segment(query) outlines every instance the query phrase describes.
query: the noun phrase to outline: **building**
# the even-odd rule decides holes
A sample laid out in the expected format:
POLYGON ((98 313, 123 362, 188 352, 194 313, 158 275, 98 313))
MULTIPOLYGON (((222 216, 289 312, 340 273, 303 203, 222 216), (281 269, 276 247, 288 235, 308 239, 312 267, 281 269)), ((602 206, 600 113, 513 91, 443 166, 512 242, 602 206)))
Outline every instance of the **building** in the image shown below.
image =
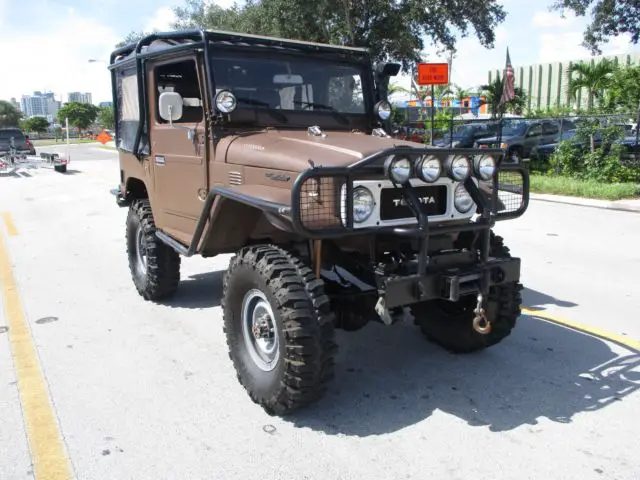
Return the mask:
POLYGON ((108 101, 103 101, 98 104, 99 107, 102 108, 112 107, 113 103, 114 102, 108 101))
POLYGON ((69 93, 68 94, 68 102, 72 102, 87 103, 91 104, 92 102, 92 94, 88 92, 84 93, 78 92, 71 92, 69 93))
POLYGON ((47 92, 43 93, 39 91, 35 91, 32 95, 22 95, 20 103, 20 109, 27 118, 34 116, 41 116, 45 117, 50 121, 55 118, 62 102, 56 100, 53 92, 47 92))
MULTIPOLYGON (((570 61, 543 63, 524 66, 514 66, 515 78, 515 84, 524 90, 527 96, 527 108, 532 110, 559 107, 566 107, 573 106, 577 108, 587 108, 587 94, 585 90, 578 92, 575 103, 568 95, 568 79, 567 72, 572 64, 580 63, 581 59, 575 59, 570 61)), ((621 65, 640 65, 640 52, 613 56, 596 56, 581 60, 591 63, 597 63, 603 58, 608 58, 621 65)), ((494 82, 496 78, 502 78, 503 69, 495 69, 488 72, 488 83, 494 82)))
POLYGON ((21 109, 20 103, 15 99, 17 98, 12 97, 9 102, 15 109, 20 111, 21 109))

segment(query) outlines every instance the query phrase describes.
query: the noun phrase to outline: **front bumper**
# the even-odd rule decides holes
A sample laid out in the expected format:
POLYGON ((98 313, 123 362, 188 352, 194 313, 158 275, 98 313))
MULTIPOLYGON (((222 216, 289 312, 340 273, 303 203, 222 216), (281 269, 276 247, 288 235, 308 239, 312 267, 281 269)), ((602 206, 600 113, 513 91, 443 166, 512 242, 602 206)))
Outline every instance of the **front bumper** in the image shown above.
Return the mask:
POLYGON ((520 280, 520 258, 491 258, 486 263, 454 268, 449 268, 434 272, 404 276, 390 276, 379 279, 378 288, 387 308, 392 308, 409 305, 419 302, 438 299, 456 302, 465 296, 488 292, 490 287, 520 280))

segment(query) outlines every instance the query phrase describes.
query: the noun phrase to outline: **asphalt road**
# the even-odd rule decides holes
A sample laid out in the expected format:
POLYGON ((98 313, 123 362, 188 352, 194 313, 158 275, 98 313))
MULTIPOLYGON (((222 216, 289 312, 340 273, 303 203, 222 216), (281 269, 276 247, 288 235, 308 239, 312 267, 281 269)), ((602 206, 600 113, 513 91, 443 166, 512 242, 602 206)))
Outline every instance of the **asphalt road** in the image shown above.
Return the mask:
MULTIPOLYGON (((525 314, 511 336, 500 345, 477 355, 455 356, 425 342, 411 323, 387 327, 375 323, 356 333, 339 332, 336 378, 321 404, 285 420, 268 416, 250 401, 235 378, 222 333, 220 305, 221 276, 230 257, 184 259, 180 294, 164 305, 154 305, 139 298, 131 282, 125 256, 124 229, 126 210, 118 208, 107 190, 117 182, 118 170, 114 152, 85 145, 72 147, 72 162, 66 176, 49 170, 30 171, 28 176, 0 178, 0 231, 11 264, 5 267, 0 326, 0 480, 29 479, 37 472, 67 464, 74 478, 85 480, 166 479, 535 479, 639 479, 640 471, 638 423, 640 374, 638 351, 525 314), (32 338, 33 356, 16 336, 22 312, 32 338), (27 368, 39 365, 51 406, 39 400, 37 374, 27 368), (45 427, 58 427, 60 441, 45 427)), ((515 255, 522 257, 525 306, 640 341, 638 271, 640 264, 640 215, 533 201, 526 217, 497 226, 515 255)))

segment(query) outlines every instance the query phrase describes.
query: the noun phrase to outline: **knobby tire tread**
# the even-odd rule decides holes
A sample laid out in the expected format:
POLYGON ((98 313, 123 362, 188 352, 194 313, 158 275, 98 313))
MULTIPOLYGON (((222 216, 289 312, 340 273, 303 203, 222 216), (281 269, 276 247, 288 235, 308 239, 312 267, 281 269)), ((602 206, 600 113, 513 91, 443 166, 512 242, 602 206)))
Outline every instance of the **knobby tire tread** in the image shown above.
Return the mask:
POLYGON ((234 365, 238 379, 254 403, 261 405, 266 412, 272 415, 285 415, 311 404, 323 396, 334 373, 334 355, 337 347, 334 341, 334 315, 330 307, 329 297, 324 293, 324 283, 316 278, 311 269, 299 259, 284 249, 274 245, 261 245, 244 248, 231 260, 223 281, 223 294, 221 304, 224 316, 224 329, 230 358, 234 365), (258 395, 247 380, 245 368, 236 350, 238 342, 242 342, 229 305, 230 280, 239 268, 248 267, 265 280, 277 304, 272 306, 275 315, 280 314, 285 342, 281 347, 281 357, 284 361, 284 373, 279 379, 279 385, 272 396, 266 397, 258 395))
MULTIPOLYGON (((522 298, 521 293, 523 286, 519 281, 491 287, 486 303, 497 302, 497 309, 495 317, 491 318, 492 326, 491 332, 485 335, 477 333, 472 327, 473 314, 466 315, 463 320, 459 318, 455 319, 450 317, 430 302, 415 305, 412 309, 417 323, 426 339, 453 353, 465 354, 470 353, 496 345, 510 335, 521 313, 522 298)), ((504 245, 503 238, 492 233, 491 238, 491 256, 505 258, 510 257, 510 249, 504 245)))
MULTIPOLYGON (((134 281, 137 291, 145 300, 154 301, 169 297, 177 291, 180 281, 181 258, 177 252, 162 242, 155 234, 156 228, 149 199, 138 199, 132 203, 129 215, 135 215, 141 223, 146 240, 147 250, 147 269, 146 278, 142 281, 134 281)), ((135 257, 136 253, 129 238, 127 244, 127 254, 129 258, 129 267, 132 275, 135 279, 138 275, 135 269, 135 257)))

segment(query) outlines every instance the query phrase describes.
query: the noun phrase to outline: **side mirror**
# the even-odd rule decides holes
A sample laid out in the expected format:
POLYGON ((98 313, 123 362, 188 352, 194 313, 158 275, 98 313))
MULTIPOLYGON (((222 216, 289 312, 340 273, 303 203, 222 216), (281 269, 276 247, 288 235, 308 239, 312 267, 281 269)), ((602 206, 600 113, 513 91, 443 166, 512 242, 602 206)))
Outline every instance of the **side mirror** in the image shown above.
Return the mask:
POLYGON ((385 77, 397 76, 400 70, 401 66, 399 63, 381 63, 376 66, 376 71, 377 75, 385 77))
POLYGON ((183 100, 180 94, 176 92, 164 92, 160 94, 159 101, 159 111, 160 117, 164 120, 169 121, 170 125, 174 121, 178 120, 182 117, 183 111, 183 100))

